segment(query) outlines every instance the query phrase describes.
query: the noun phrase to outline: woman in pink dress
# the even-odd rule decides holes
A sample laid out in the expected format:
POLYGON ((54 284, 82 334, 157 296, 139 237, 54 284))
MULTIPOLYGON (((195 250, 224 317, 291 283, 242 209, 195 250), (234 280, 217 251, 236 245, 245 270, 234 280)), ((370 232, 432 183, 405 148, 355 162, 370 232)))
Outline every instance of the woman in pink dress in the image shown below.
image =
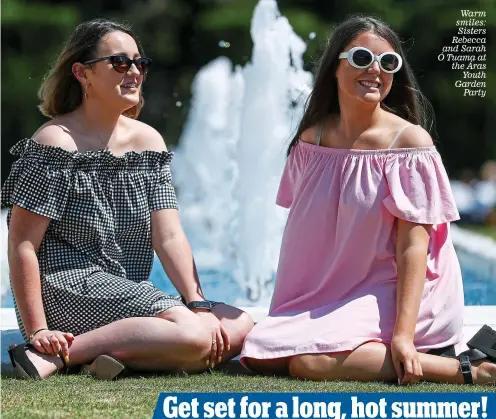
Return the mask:
POLYGON ((336 29, 321 59, 306 111, 290 147, 276 203, 290 209, 282 245, 274 293, 268 317, 256 325, 248 335, 241 356, 242 363, 251 370, 268 374, 289 374, 295 377, 316 380, 397 381, 402 384, 410 384, 423 380, 456 383, 490 383, 496 381, 496 351, 490 347, 496 343, 496 332, 486 326, 469 342, 470 349, 455 358, 455 346, 461 343, 464 301, 460 267, 450 236, 450 222, 459 218, 444 166, 429 134, 420 125, 427 125, 426 104, 403 53, 398 36, 382 21, 366 17, 353 17, 336 29))

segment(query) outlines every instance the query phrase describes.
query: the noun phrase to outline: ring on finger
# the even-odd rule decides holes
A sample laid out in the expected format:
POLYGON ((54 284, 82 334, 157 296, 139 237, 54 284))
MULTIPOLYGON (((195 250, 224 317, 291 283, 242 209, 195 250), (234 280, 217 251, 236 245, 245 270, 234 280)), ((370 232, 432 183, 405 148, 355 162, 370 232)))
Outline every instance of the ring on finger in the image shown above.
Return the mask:
POLYGON ((217 341, 216 340, 212 340, 212 345, 216 345, 217 343, 217 341))

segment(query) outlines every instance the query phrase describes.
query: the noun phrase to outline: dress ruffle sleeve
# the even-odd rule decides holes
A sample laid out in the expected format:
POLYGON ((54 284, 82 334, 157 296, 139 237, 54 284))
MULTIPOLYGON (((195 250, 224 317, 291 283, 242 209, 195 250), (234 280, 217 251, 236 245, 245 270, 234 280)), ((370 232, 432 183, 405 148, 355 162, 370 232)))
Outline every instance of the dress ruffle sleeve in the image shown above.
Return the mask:
POLYGON ((404 153, 396 153, 388 156, 385 166, 385 173, 389 188, 389 193, 383 202, 388 211, 396 217, 412 222, 422 224, 442 224, 460 219, 450 184, 448 176, 439 153, 433 147, 412 150, 404 153))
POLYGON ((57 149, 49 150, 30 140, 22 140, 10 149, 10 153, 20 157, 12 166, 11 171, 2 188, 1 195, 1 204, 3 208, 15 205, 43 216, 58 220, 63 216, 71 187, 71 168, 61 165, 57 155, 57 149))
POLYGON ((178 207, 176 195, 174 187, 172 184, 172 178, 170 164, 173 156, 173 152, 164 152, 161 157, 161 158, 151 174, 151 181, 149 194, 148 198, 150 211, 154 211, 162 209, 177 209, 178 207))

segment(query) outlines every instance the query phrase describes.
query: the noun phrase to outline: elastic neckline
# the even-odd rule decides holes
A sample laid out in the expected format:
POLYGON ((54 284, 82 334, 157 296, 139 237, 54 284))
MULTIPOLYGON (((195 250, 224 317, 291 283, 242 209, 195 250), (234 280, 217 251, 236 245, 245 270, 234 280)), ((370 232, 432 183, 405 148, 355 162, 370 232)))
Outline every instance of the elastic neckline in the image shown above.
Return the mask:
POLYGON ((305 142, 300 139, 297 144, 312 151, 327 154, 335 154, 366 155, 377 155, 400 154, 414 154, 437 153, 437 150, 435 146, 412 148, 404 148, 382 149, 361 149, 339 148, 333 148, 321 146, 314 144, 305 142))
POLYGON ((87 157, 102 155, 114 160, 127 160, 131 158, 138 158, 146 155, 160 157, 166 155, 173 155, 174 153, 168 150, 166 151, 144 150, 140 151, 128 151, 121 155, 116 155, 111 151, 106 149, 88 150, 83 152, 75 151, 70 151, 58 146, 47 145, 38 143, 34 138, 25 138, 15 145, 10 149, 16 152, 25 150, 30 147, 38 148, 47 152, 56 152, 59 154, 78 159, 83 159, 87 157))
POLYGON ((38 164, 46 165, 54 169, 67 169, 74 170, 91 171, 95 170, 102 171, 110 170, 111 171, 122 170, 131 171, 154 170, 161 170, 165 165, 169 165, 172 160, 174 153, 171 151, 156 151, 152 150, 134 151, 129 151, 121 155, 116 155, 109 150, 100 149, 98 150, 88 150, 83 152, 67 150, 61 147, 41 144, 30 138, 25 138, 13 146, 10 150, 11 154, 20 158, 26 162, 32 161, 38 164))

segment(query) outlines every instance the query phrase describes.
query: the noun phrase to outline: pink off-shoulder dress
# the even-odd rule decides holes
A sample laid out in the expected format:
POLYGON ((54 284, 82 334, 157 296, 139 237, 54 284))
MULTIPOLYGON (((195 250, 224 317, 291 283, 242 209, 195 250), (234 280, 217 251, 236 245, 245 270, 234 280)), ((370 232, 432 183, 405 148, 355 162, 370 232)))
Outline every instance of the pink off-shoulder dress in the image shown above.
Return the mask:
POLYGON ((464 300, 460 267, 450 235, 450 222, 460 219, 441 156, 435 147, 372 150, 328 148, 299 141, 289 155, 282 177, 276 203, 290 209, 282 243, 275 287, 268 317, 259 322, 247 336, 241 356, 241 363, 247 358, 270 359, 313 353, 328 353, 353 350, 367 341, 390 343, 395 324, 397 280, 396 251, 397 218, 423 224, 432 224, 424 286, 414 339, 415 346, 422 352, 457 344, 461 342, 464 300))

